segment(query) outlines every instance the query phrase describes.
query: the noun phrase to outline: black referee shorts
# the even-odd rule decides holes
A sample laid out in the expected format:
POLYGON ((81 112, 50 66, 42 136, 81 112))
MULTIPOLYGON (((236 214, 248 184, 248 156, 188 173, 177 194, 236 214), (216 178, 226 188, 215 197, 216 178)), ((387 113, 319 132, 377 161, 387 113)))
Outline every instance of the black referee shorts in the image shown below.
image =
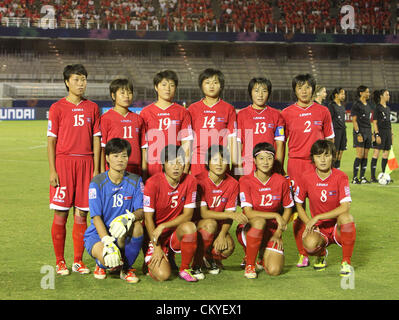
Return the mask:
POLYGON ((346 129, 335 129, 334 132, 335 136, 334 141, 335 146, 337 151, 342 151, 347 150, 347 140, 346 129))
POLYGON ((370 149, 372 146, 372 134, 371 130, 361 130, 360 133, 361 134, 363 138, 363 142, 362 143, 358 142, 357 137, 358 135, 353 130, 353 144, 354 148, 361 147, 359 148, 370 149))
POLYGON ((374 149, 385 150, 390 150, 392 145, 392 136, 391 131, 390 129, 386 130, 380 129, 379 132, 379 134, 381 138, 381 144, 377 144, 375 140, 373 143, 373 147, 374 149))

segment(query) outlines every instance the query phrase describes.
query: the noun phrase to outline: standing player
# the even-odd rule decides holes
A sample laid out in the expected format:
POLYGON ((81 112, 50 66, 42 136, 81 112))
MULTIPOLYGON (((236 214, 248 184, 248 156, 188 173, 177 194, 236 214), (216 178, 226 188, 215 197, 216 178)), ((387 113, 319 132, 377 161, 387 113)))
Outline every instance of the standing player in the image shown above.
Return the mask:
POLYGON ((209 263, 210 271, 211 274, 218 274, 220 270, 221 260, 230 257, 235 248, 233 239, 229 233, 233 219, 240 224, 244 224, 248 221, 245 215, 236 211, 239 188, 237 180, 230 176, 227 172, 230 161, 230 155, 225 147, 218 145, 211 145, 207 152, 206 159, 206 167, 209 172, 204 172, 197 176, 199 187, 199 195, 201 200, 200 211, 200 219, 197 224, 199 234, 202 241, 201 245, 198 249, 194 263, 193 274, 198 280, 204 278, 200 265, 204 256, 209 263))
MULTIPOLYGON (((312 101, 313 94, 315 90, 316 82, 313 76, 309 74, 300 74, 293 78, 292 84, 292 88, 297 98, 297 102, 282 110, 282 115, 285 121, 285 135, 288 140, 288 155, 287 172, 290 179, 295 182, 298 177, 305 171, 313 166, 309 158, 310 149, 313 143, 319 139, 334 139, 334 134, 330 112, 328 108, 312 101)), ((309 265, 308 258, 302 244, 302 235, 304 228, 303 224, 299 219, 295 219, 293 224, 295 241, 299 252, 299 260, 296 267, 305 267, 309 265)))
POLYGON ((291 215, 294 204, 288 180, 278 173, 281 171, 279 162, 275 161, 275 149, 270 143, 258 143, 253 150, 253 157, 255 164, 256 170, 252 173, 246 176, 241 177, 239 182, 241 206, 250 223, 238 226, 236 231, 238 240, 245 249, 246 255, 245 277, 249 279, 257 278, 255 263, 259 248, 263 247, 262 242, 266 243, 266 248, 264 252, 260 252, 261 261, 260 263, 268 274, 276 276, 282 272, 284 264, 284 253, 283 248, 282 233, 285 229, 291 215))
POLYGON ((95 278, 102 279, 106 277, 105 269, 121 267, 120 278, 130 283, 137 283, 139 279, 131 268, 139 254, 143 238, 143 228, 141 222, 143 218, 143 193, 144 186, 140 176, 126 171, 131 151, 131 147, 128 141, 120 138, 113 138, 105 145, 105 155, 109 170, 96 176, 90 184, 89 193, 89 204, 92 223, 87 229, 84 237, 86 250, 95 259, 97 264, 94 273, 95 278))
POLYGON ((282 165, 284 162, 284 121, 279 111, 267 105, 267 102, 272 92, 272 82, 268 79, 259 77, 251 79, 248 86, 248 91, 252 104, 238 112, 237 118, 238 128, 237 139, 239 143, 238 148, 238 152, 242 157, 243 174, 246 175, 253 171, 254 167, 252 156, 253 147, 260 142, 267 142, 273 145, 276 150, 276 158, 282 165))
POLYGON ((344 150, 348 149, 347 148, 347 143, 346 126, 345 119, 346 111, 344 103, 346 97, 344 88, 335 88, 332 92, 330 98, 330 102, 328 106, 330 111, 333 123, 334 132, 335 136, 334 141, 337 153, 335 159, 334 167, 338 169, 340 168, 340 164, 344 150))
POLYGON ((393 137, 393 133, 390 118, 390 109, 387 105, 387 101, 388 103, 390 98, 389 90, 384 89, 374 92, 374 100, 376 104, 376 108, 374 112, 373 123, 375 140, 373 144, 374 151, 371 163, 371 182, 378 182, 375 175, 378 158, 381 150, 382 150, 382 157, 381 164, 382 172, 384 172, 387 164, 390 149, 391 149, 393 137))
POLYGON ((314 94, 314 101, 319 104, 321 105, 325 105, 327 94, 326 88, 324 86, 316 85, 315 91, 314 94))
POLYGON ((193 130, 195 134, 191 167, 191 173, 195 176, 206 171, 205 164, 205 155, 210 145, 214 144, 227 146, 230 152, 232 159, 232 165, 236 163, 235 159, 237 151, 236 140, 237 117, 234 107, 220 98, 222 92, 224 87, 224 76, 222 72, 218 70, 208 68, 199 75, 199 86, 204 96, 201 100, 190 105, 188 109, 191 115, 193 130))
POLYGON ((54 209, 54 217, 51 231, 56 260, 56 273, 62 275, 69 275, 69 270, 65 264, 64 252, 66 233, 66 223, 70 208, 74 207, 74 222, 72 234, 74 249, 74 262, 72 266, 72 271, 84 274, 91 272, 82 261, 82 257, 84 249, 83 237, 87 226, 87 213, 89 209, 88 192, 90 181, 94 175, 99 174, 100 146, 100 138, 101 134, 99 125, 100 115, 98 105, 84 98, 87 82, 87 71, 81 64, 65 66, 63 74, 68 95, 50 106, 47 134, 48 140, 48 157, 50 173, 50 209, 54 209))
POLYGON ((146 146, 145 135, 145 127, 143 119, 138 115, 128 109, 131 105, 133 98, 133 84, 127 79, 116 79, 111 82, 109 89, 111 98, 114 104, 114 107, 101 116, 101 131, 102 135, 101 142, 102 149, 101 164, 101 172, 106 171, 106 166, 104 150, 106 143, 112 139, 118 137, 127 140, 130 144, 132 150, 126 171, 142 176, 142 161, 146 162, 145 159, 146 152, 145 151, 146 146))
POLYGON ((371 107, 367 101, 371 95, 368 87, 362 85, 357 88, 358 101, 354 102, 351 111, 353 127, 353 144, 356 149, 356 156, 353 167, 353 177, 352 184, 370 183, 365 177, 365 173, 367 168, 368 152, 372 145, 372 134, 370 118, 371 120, 371 107), (359 166, 360 168, 360 179, 358 178, 359 166))
POLYGON ((150 242, 145 259, 149 273, 155 280, 162 281, 166 280, 170 277, 171 271, 171 267, 168 258, 168 251, 181 252, 181 264, 179 272, 179 277, 188 282, 194 282, 198 281, 191 273, 190 265, 193 259, 197 246, 197 229, 195 225, 191 220, 194 212, 196 199, 197 185, 197 181, 193 176, 183 173, 185 162, 185 153, 182 148, 175 145, 168 145, 161 151, 161 159, 163 171, 154 175, 147 180, 144 191, 144 201, 145 223, 150 242))
POLYGON ((313 145, 310 152, 312 161, 316 167, 308 171, 299 179, 295 197, 298 214, 300 219, 306 224, 306 228, 303 234, 303 245, 308 254, 317 256, 316 262, 313 267, 317 270, 324 270, 326 267, 326 258, 327 254, 326 247, 331 244, 335 243, 342 247, 343 257, 341 265, 341 276, 347 276, 352 273, 351 260, 356 237, 356 230, 353 217, 349 212, 351 199, 348 178, 345 173, 337 169, 333 168, 334 155, 336 154, 334 145, 331 141, 323 140, 318 140, 313 145), (303 205, 307 197, 308 199, 310 208, 311 218, 308 217, 303 205))
MULTIPOLYGON (((191 146, 190 146, 193 139, 190 114, 184 107, 174 102, 173 101, 178 83, 178 79, 176 73, 170 70, 166 70, 156 74, 153 80, 154 87, 157 94, 157 101, 147 106, 141 111, 140 115, 143 119, 145 124, 148 145, 146 159, 147 163, 143 165, 143 170, 147 170, 149 177, 162 171, 162 166, 159 161, 161 151, 166 145, 171 144, 182 145, 186 155, 185 159, 189 162, 191 146)), ((189 169, 189 163, 187 162, 185 168, 186 174, 189 169)))

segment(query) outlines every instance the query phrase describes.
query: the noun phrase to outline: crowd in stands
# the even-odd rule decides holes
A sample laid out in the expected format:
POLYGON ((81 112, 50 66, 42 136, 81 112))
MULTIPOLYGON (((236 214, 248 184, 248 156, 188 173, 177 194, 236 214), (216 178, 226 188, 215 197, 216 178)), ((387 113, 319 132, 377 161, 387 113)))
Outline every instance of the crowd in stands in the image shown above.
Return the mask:
POLYGON ((347 1, 309 0, 219 0, 212 7, 212 0, 51 0, 38 1, 34 0, 2 0, 0 4, 0 17, 1 25, 7 25, 11 18, 25 18, 33 22, 39 20, 45 14, 41 11, 45 5, 53 6, 58 27, 76 27, 160 30, 209 31, 246 31, 287 32, 336 32, 341 32, 340 21, 342 15, 339 9, 346 4, 353 6, 355 10, 356 31, 366 33, 379 33, 383 31, 390 32, 391 26, 391 14, 390 1, 376 0, 351 0, 347 1), (214 10, 216 4, 218 11, 214 10))

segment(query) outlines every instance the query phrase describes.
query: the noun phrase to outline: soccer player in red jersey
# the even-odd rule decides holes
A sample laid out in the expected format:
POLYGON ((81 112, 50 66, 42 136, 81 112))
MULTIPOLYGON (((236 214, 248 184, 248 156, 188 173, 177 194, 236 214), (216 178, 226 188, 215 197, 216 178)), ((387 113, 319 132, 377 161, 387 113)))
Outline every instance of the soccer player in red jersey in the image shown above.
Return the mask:
MULTIPOLYGON (((282 115, 285 122, 285 136, 288 141, 288 152, 287 173, 290 179, 294 181, 308 169, 312 168, 313 166, 309 158, 310 149, 314 142, 320 139, 334 139, 334 134, 331 116, 328 108, 317 103, 312 100, 316 84, 314 77, 309 74, 300 74, 293 78, 292 84, 292 88, 297 98, 297 102, 282 110, 282 115)), ((300 219, 295 219, 293 224, 295 241, 299 252, 299 260, 297 264, 298 267, 305 267, 309 265, 307 254, 302 245, 302 234, 305 227, 300 219)))
POLYGON ((188 162, 190 158, 191 142, 193 139, 190 114, 184 107, 174 102, 173 101, 178 82, 177 76, 175 72, 170 70, 166 70, 156 74, 153 81, 155 89, 157 93, 157 101, 143 108, 140 114, 144 121, 145 125, 148 145, 145 162, 142 169, 148 171, 148 177, 162 171, 162 166, 159 160, 162 149, 169 144, 182 145, 186 155, 186 161, 185 172, 188 173, 189 167, 188 162))
POLYGON ((163 165, 163 172, 158 173, 150 177, 145 184, 143 200, 145 219, 145 224, 150 242, 145 258, 149 273, 155 280, 162 281, 166 280, 170 277, 171 271, 171 267, 168 258, 168 251, 181 252, 181 263, 179 271, 179 277, 188 282, 194 282, 198 281, 191 273, 190 265, 195 253, 197 246, 197 229, 195 225, 191 220, 193 215, 196 204, 197 182, 193 176, 183 173, 185 162, 185 153, 182 148, 175 145, 167 145, 161 153, 161 157, 163 165))
POLYGON ((353 271, 351 264, 351 258, 355 242, 356 234, 356 229, 353 216, 349 212, 351 199, 348 176, 343 172, 338 169, 333 168, 333 165, 336 152, 334 143, 327 140, 318 140, 313 145, 310 152, 312 161, 316 167, 305 172, 303 176, 298 180, 298 185, 295 194, 295 199, 299 218, 304 222, 306 226, 303 236, 303 246, 308 254, 318 256, 314 267, 317 271, 326 269, 326 247, 331 244, 335 243, 342 247, 343 256, 340 275, 345 276, 350 275, 353 271), (308 197, 311 216, 310 219, 302 205, 308 197))
POLYGON ((207 171, 205 167, 205 156, 209 146, 213 144, 227 146, 229 149, 233 162, 233 166, 236 162, 237 146, 236 141, 237 119, 234 107, 220 98, 221 93, 224 87, 224 76, 222 72, 214 69, 208 68, 199 75, 199 86, 205 98, 190 105, 188 109, 191 115, 193 130, 195 134, 193 149, 193 155, 191 163, 191 172, 194 176, 207 171))
POLYGON ((50 209, 54 209, 54 217, 51 231, 56 260, 56 272, 61 275, 69 275, 69 270, 65 264, 64 252, 66 233, 66 223, 70 208, 74 207, 74 222, 72 234, 74 247, 74 262, 71 270, 83 274, 91 272, 82 261, 82 257, 84 249, 83 237, 87 226, 87 214, 89 210, 88 191, 90 182, 93 176, 99 174, 100 146, 100 113, 97 104, 84 98, 87 81, 87 71, 81 64, 65 66, 63 74, 68 95, 50 106, 47 134, 48 140, 48 156, 50 175, 50 209))
POLYGON ((220 270, 221 260, 230 257, 235 248, 233 239, 229 233, 233 219, 240 224, 244 224, 248 222, 247 217, 243 214, 236 211, 239 188, 237 180, 230 176, 227 172, 230 162, 230 156, 227 148, 220 145, 211 145, 207 152, 206 159, 206 167, 209 172, 204 172, 197 176, 199 187, 199 194, 201 201, 200 208, 197 208, 199 214, 197 226, 200 238, 202 242, 198 249, 192 273, 198 279, 204 279, 204 275, 201 269, 201 263, 204 256, 209 264, 209 273, 214 274, 218 274, 220 270))
POLYGON ((276 150, 276 159, 283 165, 284 157, 284 121, 279 111, 267 105, 268 98, 270 97, 272 90, 272 82, 268 79, 259 77, 251 79, 248 86, 248 93, 251 98, 252 104, 238 112, 237 117, 238 128, 237 139, 240 144, 238 153, 241 154, 242 162, 243 174, 246 175, 250 173, 254 170, 254 163, 252 157, 253 146, 261 142, 267 142, 273 145, 276 150))
POLYGON ((142 175, 142 160, 145 159, 145 148, 147 148, 145 137, 145 127, 143 119, 138 115, 128 109, 131 105, 133 98, 133 84, 127 79, 114 79, 110 85, 110 95, 114 104, 114 107, 101 116, 101 131, 102 135, 101 140, 102 151, 101 162, 101 172, 105 172, 106 168, 105 154, 104 151, 106 143, 113 138, 122 138, 126 140, 130 143, 132 151, 130 155, 128 165, 126 171, 140 175, 142 175))
POLYGON ((254 147, 253 154, 256 170, 252 173, 246 176, 241 177, 239 181, 241 207, 249 220, 249 224, 238 226, 236 231, 239 242, 245 249, 246 255, 245 278, 252 279, 257 277, 255 263, 258 252, 261 247, 262 241, 267 244, 264 252, 260 252, 261 261, 260 263, 268 274, 273 275, 278 275, 282 272, 284 264, 284 255, 282 237, 282 233, 285 229, 291 215, 294 204, 288 180, 279 173, 281 170, 279 161, 275 161, 275 149, 270 143, 259 143, 254 147))

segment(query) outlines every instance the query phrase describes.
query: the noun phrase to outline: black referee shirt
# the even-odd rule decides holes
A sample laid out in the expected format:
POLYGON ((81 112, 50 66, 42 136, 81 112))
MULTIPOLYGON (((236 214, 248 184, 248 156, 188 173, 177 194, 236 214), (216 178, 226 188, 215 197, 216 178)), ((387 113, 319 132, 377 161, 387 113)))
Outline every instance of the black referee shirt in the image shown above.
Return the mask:
POLYGON ((357 101, 353 103, 351 111, 351 117, 356 116, 357 118, 357 123, 359 127, 359 130, 371 130, 371 121, 370 123, 371 115, 371 107, 369 103, 365 103, 367 104, 365 105, 359 100, 357 100, 357 101))
POLYGON ((380 104, 378 104, 374 112, 374 116, 373 119, 378 121, 377 122, 378 129, 391 129, 390 112, 390 108, 387 106, 386 108, 384 107, 380 104))
POLYGON ((334 101, 333 101, 327 106, 330 111, 332 119, 334 129, 344 129, 346 128, 345 117, 346 111, 344 105, 340 106, 334 101))

